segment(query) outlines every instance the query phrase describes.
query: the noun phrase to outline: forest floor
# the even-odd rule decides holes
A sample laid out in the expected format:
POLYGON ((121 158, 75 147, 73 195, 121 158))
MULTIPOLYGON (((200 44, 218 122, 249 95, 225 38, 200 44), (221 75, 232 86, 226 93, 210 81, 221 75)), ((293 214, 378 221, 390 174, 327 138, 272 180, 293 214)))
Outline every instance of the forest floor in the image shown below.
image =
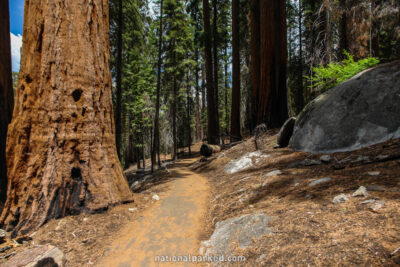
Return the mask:
POLYGON ((267 133, 258 143, 263 145, 256 156, 252 158, 252 167, 230 174, 225 172, 226 166, 231 162, 242 158, 246 154, 255 152, 254 137, 203 162, 198 162, 191 166, 193 170, 207 177, 212 189, 213 199, 210 203, 208 221, 208 237, 214 232, 216 222, 252 213, 263 213, 274 218, 268 225, 273 230, 273 234, 263 236, 256 240, 252 246, 243 250, 237 249, 234 254, 246 256, 244 266, 400 266, 400 186, 400 139, 390 141, 356 151, 331 154, 330 162, 321 162, 321 155, 293 151, 289 148, 275 149, 276 135, 267 133), (366 186, 368 197, 351 197, 360 186, 366 186), (346 194, 349 200, 338 204, 333 203, 334 196, 346 194), (328 177, 315 185, 309 183, 328 177))
MULTIPOLYGON (((227 164, 255 151, 254 139, 250 138, 238 145, 215 155, 204 161, 197 154, 192 158, 165 164, 163 168, 151 176, 147 173, 140 175, 148 176, 142 186, 135 190, 135 202, 113 208, 102 214, 73 216, 51 221, 33 235, 33 240, 22 245, 6 244, 14 248, 0 254, 0 258, 36 244, 53 244, 64 252, 70 266, 151 266, 150 261, 157 255, 199 255, 200 240, 210 239, 217 222, 247 214, 263 213, 274 218, 268 225, 274 232, 254 240, 252 245, 245 249, 238 249, 233 253, 247 257, 245 263, 236 263, 231 266, 347 266, 351 265, 372 266, 396 266, 400 264, 400 206, 400 140, 393 140, 353 152, 335 153, 328 162, 320 162, 321 155, 292 151, 288 148, 274 149, 276 134, 266 134, 259 143, 263 145, 252 158, 252 167, 229 174, 225 171, 227 164), (368 196, 358 197, 351 196, 361 185, 368 189, 368 196), (332 203, 333 198, 340 194, 348 194, 348 200, 338 204, 332 203), (309 185, 319 179, 330 177, 323 182, 309 185)), ((136 170, 130 169, 126 174, 131 183, 136 179, 136 170)), ((201 144, 196 144, 193 150, 198 151, 201 144)))

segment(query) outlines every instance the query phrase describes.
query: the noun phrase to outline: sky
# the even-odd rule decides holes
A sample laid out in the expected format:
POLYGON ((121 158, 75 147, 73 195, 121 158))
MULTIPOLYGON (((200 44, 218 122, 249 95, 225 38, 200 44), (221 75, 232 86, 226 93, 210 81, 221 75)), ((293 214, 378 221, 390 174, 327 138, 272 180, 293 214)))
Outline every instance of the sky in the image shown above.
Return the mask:
POLYGON ((22 44, 23 20, 24 0, 9 0, 10 16, 10 32, 11 42, 12 64, 12 68, 13 72, 18 72, 20 64, 20 51, 22 44))

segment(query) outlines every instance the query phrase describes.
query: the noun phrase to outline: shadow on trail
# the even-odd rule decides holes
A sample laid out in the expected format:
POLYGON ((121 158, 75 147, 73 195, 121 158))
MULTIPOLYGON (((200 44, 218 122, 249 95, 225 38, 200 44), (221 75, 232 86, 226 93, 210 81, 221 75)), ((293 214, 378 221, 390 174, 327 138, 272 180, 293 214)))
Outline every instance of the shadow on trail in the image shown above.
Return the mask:
POLYGON ((140 193, 149 189, 155 186, 165 184, 174 180, 179 179, 186 178, 187 174, 178 171, 179 169, 188 167, 191 164, 200 156, 200 152, 193 152, 191 155, 181 154, 179 159, 175 161, 171 160, 165 161, 162 164, 161 168, 157 168, 152 174, 150 169, 140 169, 140 171, 125 173, 129 184, 131 188, 134 193, 140 193))

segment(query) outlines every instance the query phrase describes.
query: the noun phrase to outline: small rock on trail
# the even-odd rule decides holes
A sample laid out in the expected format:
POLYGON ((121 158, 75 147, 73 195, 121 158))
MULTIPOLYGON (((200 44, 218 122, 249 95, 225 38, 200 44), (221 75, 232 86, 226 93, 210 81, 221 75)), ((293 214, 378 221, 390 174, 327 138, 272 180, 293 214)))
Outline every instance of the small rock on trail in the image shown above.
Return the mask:
POLYGON ((329 177, 325 177, 325 178, 318 179, 313 181, 310 184, 309 182, 309 186, 313 186, 323 183, 329 182, 333 179, 329 177))
POLYGON ((341 194, 336 196, 335 196, 332 202, 335 204, 343 203, 348 201, 350 196, 351 195, 345 194, 341 194))

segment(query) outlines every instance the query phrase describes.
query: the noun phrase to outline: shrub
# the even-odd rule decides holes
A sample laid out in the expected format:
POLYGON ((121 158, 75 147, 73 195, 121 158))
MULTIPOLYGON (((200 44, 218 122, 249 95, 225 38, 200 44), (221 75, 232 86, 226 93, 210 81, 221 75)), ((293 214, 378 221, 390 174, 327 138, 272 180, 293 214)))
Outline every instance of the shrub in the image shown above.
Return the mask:
POLYGON ((331 88, 336 86, 346 80, 347 80, 362 71, 366 69, 374 66, 379 64, 379 59, 374 57, 369 57, 355 62, 353 56, 346 51, 343 51, 347 58, 341 62, 328 64, 326 67, 321 66, 312 68, 314 75, 310 77, 306 75, 306 78, 311 85, 309 87, 315 92, 319 94, 324 92, 331 88))

